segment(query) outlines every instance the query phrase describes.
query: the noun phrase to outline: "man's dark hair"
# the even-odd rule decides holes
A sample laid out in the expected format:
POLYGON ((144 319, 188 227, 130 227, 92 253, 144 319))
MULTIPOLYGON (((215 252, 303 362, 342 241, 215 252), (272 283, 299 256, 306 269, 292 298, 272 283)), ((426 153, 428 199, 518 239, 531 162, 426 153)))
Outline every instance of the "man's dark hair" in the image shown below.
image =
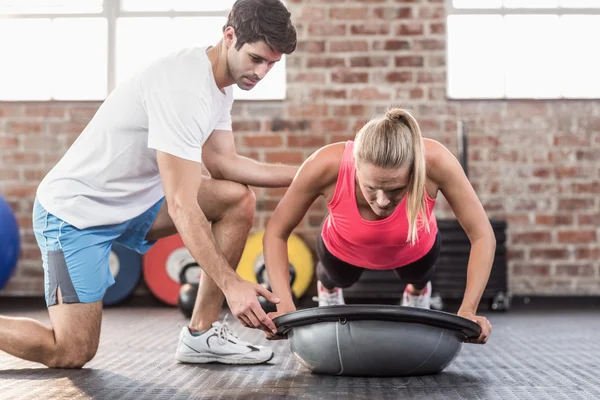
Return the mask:
POLYGON ((291 14, 280 0, 237 0, 233 5, 228 17, 228 20, 223 30, 230 26, 234 28, 237 37, 236 50, 239 50, 246 43, 252 43, 263 41, 274 51, 285 54, 290 54, 295 50, 297 42, 296 31, 290 19, 291 14))

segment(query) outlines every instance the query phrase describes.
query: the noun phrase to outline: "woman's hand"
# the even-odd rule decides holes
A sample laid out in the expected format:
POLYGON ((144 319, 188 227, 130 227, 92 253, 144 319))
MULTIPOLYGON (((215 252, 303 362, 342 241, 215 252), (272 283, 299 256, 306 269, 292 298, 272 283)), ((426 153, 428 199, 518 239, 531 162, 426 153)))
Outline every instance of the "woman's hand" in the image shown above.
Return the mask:
POLYGON ((492 330, 492 326, 490 322, 487 318, 480 316, 475 315, 473 312, 467 311, 463 311, 459 310, 457 315, 470 320, 478 324, 481 328, 481 333, 479 337, 465 340, 465 342, 470 343, 485 344, 488 340, 491 334, 492 330))
MULTIPOLYGON (((288 309, 284 309, 273 312, 268 313, 267 316, 272 320, 282 315, 295 311, 295 308, 290 308, 288 309)), ((269 340, 278 340, 287 339, 287 337, 285 336, 274 333, 273 332, 268 330, 264 330, 266 339, 269 340)))

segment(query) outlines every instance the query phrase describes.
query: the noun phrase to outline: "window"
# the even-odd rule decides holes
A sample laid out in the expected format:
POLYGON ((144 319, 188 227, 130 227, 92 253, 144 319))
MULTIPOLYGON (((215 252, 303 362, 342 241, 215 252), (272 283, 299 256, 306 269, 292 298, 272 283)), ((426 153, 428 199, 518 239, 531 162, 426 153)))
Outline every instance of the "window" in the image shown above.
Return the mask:
POLYGON ((595 49, 595 38, 600 37, 600 1, 596 0, 448 0, 447 33, 447 96, 454 99, 498 98, 519 99, 600 98, 600 79, 597 72, 600 68, 600 55, 595 49))
MULTIPOLYGON (((0 67, 0 100, 9 101, 76 100, 103 100, 116 85, 145 64, 156 58, 185 47, 213 45, 221 38, 223 26, 233 0, 0 0, 0 54, 4 55, 0 67)), ((285 56, 271 70, 264 80, 251 91, 243 91, 234 85, 235 99, 260 100, 285 99, 286 89, 285 56)))

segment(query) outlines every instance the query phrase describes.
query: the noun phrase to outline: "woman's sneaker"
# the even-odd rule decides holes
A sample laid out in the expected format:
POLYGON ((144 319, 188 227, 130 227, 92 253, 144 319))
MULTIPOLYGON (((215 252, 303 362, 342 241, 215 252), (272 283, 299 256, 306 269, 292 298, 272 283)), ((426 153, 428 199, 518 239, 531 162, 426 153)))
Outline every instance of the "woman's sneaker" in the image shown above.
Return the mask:
POLYGON ((199 335, 193 335, 190 331, 187 326, 182 328, 178 345, 175 356, 176 360, 182 363, 210 363, 233 364, 259 364, 264 363, 272 359, 274 355, 273 351, 265 347, 253 345, 238 338, 229 328, 224 319, 223 323, 215 322, 211 328, 199 335))
POLYGON ((319 280, 317 284, 318 294, 318 301, 319 307, 324 306, 328 306, 343 305, 345 304, 343 294, 342 288, 336 288, 333 292, 329 292, 322 284, 319 280))
POLYGON ((431 305, 431 282, 428 282, 423 292, 419 295, 413 295, 409 293, 408 288, 408 284, 403 294, 401 305, 403 306, 429 309, 431 305))

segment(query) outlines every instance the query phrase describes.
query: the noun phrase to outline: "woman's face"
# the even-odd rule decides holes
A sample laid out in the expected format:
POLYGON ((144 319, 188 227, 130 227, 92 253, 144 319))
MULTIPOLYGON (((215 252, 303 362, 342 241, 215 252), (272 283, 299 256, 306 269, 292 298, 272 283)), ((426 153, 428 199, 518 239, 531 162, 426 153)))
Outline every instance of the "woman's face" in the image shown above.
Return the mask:
POLYGON ((382 217, 386 217, 392 214, 408 190, 408 186, 410 179, 410 172, 408 167, 389 169, 381 168, 369 163, 364 163, 358 162, 356 170, 356 175, 361 192, 376 215, 382 217))

